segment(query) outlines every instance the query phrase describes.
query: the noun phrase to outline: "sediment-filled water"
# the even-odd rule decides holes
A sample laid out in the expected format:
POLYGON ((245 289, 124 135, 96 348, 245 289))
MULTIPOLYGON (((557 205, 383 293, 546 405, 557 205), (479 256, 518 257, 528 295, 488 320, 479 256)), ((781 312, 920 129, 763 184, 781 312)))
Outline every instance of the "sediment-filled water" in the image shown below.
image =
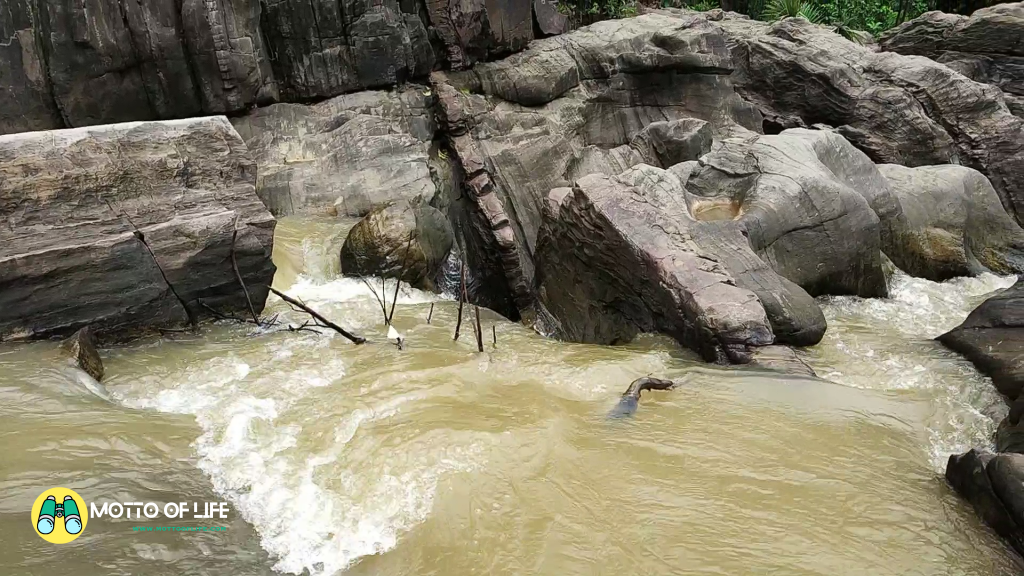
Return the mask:
MULTIPOLYGON (((479 354, 469 325, 453 343, 457 303, 428 293, 402 289, 394 324, 408 339, 403 351, 385 341, 379 306, 362 281, 339 278, 336 256, 344 226, 331 221, 284 219, 277 229, 275 285, 371 340, 359 347, 332 333, 265 331, 229 323, 205 326, 199 334, 170 334, 103 351, 107 372, 102 388, 89 387, 58 363, 55 343, 0 344, 0 563, 4 574, 130 574, 583 575, 597 574, 1000 575, 1022 570, 1010 552, 948 488, 940 475, 949 454, 986 443, 1004 409, 989 381, 931 339, 958 324, 987 294, 1010 285, 1012 280, 989 275, 939 284, 897 275, 889 300, 823 299, 829 330, 822 344, 801 354, 826 381, 703 365, 668 339, 648 335, 625 347, 557 343, 482 310, 485 352, 479 354), (29 509, 37 494, 54 485, 72 488, 90 501, 228 501, 230 519, 176 522, 183 526, 225 527, 217 532, 135 532, 137 519, 91 519, 84 534, 69 545, 48 545, 32 531, 29 509), (604 417, 633 378, 649 374, 683 382, 678 390, 646 393, 634 418, 610 421, 604 417)), ((273 296, 266 311, 296 325, 305 319, 273 296)))

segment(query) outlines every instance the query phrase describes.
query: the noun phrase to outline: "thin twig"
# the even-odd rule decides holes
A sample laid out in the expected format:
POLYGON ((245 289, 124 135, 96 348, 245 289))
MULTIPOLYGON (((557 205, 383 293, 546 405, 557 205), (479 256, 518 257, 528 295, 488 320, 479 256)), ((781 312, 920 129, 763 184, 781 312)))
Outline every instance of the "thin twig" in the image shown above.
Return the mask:
POLYGON ((316 320, 321 327, 330 328, 356 344, 361 344, 365 342, 365 338, 352 334, 326 318, 311 308, 302 303, 269 286, 270 291, 277 295, 283 300, 293 306, 297 306, 316 320))
POLYGON ((492 324, 492 345, 495 349, 496 347, 496 328, 494 324, 492 324))
POLYGON ((237 219, 236 219, 232 236, 230 251, 230 256, 233 269, 237 280, 244 293, 253 322, 257 325, 262 325, 251 299, 238 266, 235 254, 236 240, 238 231, 237 226, 237 219))
POLYGON ((224 320, 230 320, 235 321, 241 323, 246 323, 249 321, 247 320, 236 316, 225 314, 215 309, 208 305, 200 299, 197 299, 197 303, 217 318, 224 320))
POLYGON ((434 303, 432 302, 428 313, 427 320, 426 320, 428 324, 430 324, 433 310, 434 308, 434 303))
POLYGON ((386 312, 385 305, 381 300, 380 296, 379 296, 366 278, 362 276, 359 277, 371 292, 374 295, 375 299, 381 307, 385 320, 387 316, 386 312))
POLYGON ((406 269, 409 252, 413 238, 413 232, 410 231, 406 247, 405 253, 403 257, 402 266, 398 277, 396 281, 396 286, 390 312, 386 319, 386 324, 390 325, 392 321, 395 308, 397 301, 401 280, 405 273, 406 269))
MULTIPOLYGON (((318 335, 322 335, 322 333, 314 328, 309 327, 309 322, 308 320, 298 327, 289 325, 288 330, 292 332, 306 331, 314 333, 318 335)), ((317 323, 313 325, 318 325, 317 323)))
POLYGON ((460 290, 457 323, 454 336, 454 340, 457 341, 459 337, 462 319, 465 291, 465 262, 463 262, 460 270, 462 290, 460 290))
POLYGON ((475 311, 475 333, 478 346, 478 352, 483 352, 484 348, 482 338, 482 334, 479 311, 479 307, 474 305, 475 311))

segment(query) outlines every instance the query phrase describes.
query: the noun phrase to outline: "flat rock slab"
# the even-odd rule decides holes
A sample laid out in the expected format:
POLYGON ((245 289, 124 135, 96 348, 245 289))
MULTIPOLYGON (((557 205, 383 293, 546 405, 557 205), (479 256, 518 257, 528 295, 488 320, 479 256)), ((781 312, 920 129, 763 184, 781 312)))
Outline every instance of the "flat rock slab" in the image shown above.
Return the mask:
POLYGON ((0 228, 0 338, 35 338, 69 334, 88 324, 104 335, 130 335, 148 328, 175 326, 206 315, 199 301, 224 312, 246 309, 245 298, 231 266, 232 238, 236 231, 235 258, 255 305, 261 310, 275 270, 271 257, 275 221, 255 193, 255 167, 240 137, 223 116, 189 120, 125 124, 0 136, 0 220, 6 225, 0 228))

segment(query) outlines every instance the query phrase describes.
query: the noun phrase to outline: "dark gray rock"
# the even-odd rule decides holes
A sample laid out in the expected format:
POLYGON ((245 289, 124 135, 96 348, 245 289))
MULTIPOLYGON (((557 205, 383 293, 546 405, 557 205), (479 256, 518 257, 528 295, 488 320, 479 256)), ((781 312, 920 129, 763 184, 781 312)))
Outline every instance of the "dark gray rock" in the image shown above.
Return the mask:
POLYGON ((1024 272, 1024 232, 1003 209, 998 196, 987 179, 977 171, 964 167, 951 165, 910 168, 896 165, 881 165, 877 168, 889 182, 891 191, 899 206, 899 217, 882 220, 890 229, 894 239, 893 248, 885 252, 899 268, 912 275, 938 281, 975 274, 985 269, 1004 275, 1024 272))
POLYGON ((533 0, 534 17, 536 25, 536 30, 545 36, 555 35, 564 33, 569 30, 569 25, 568 18, 558 9, 558 0, 533 0))
MULTIPOLYGON (((429 21, 445 45, 447 61, 454 70, 468 68, 477 62, 523 49, 534 37, 534 2, 540 0, 507 0, 500 2, 485 0, 425 0, 429 21)), ((545 13, 543 23, 550 29, 558 24, 550 13, 545 13)))
POLYGON ((912 166, 957 163, 976 169, 988 177, 1005 207, 1021 222, 1024 208, 1024 120, 1013 115, 1007 107, 1001 91, 994 86, 975 82, 943 65, 923 57, 873 51, 799 18, 789 18, 772 25, 747 20, 723 19, 719 24, 728 35, 737 72, 734 78, 738 91, 761 110, 773 128, 813 125, 820 122, 831 126, 877 162, 912 166))
POLYGON ((66 354, 73 365, 83 370, 97 381, 101 381, 104 374, 104 367, 98 352, 95 338, 89 326, 85 326, 59 344, 62 353, 66 354))
POLYGON ((1024 477, 1024 459, 1018 456, 996 455, 975 448, 964 454, 950 456, 945 474, 947 480, 957 493, 969 502, 983 521, 998 534, 1007 540, 1018 553, 1024 554, 1024 532, 1016 519, 1024 520, 1024 508, 1019 507, 1020 478, 1024 477), (1001 495, 1010 497, 1003 501, 1001 495), (1016 487, 1011 486, 1013 482, 1018 483, 1016 487))
POLYGON ((711 362, 749 363, 753 349, 776 342, 807 345, 820 341, 826 327, 821 311, 806 292, 775 274, 750 248, 740 226, 730 221, 704 222, 692 217, 687 206, 689 199, 675 173, 642 164, 616 177, 593 174, 579 179, 573 187, 551 190, 535 256, 537 264, 536 287, 543 307, 555 322, 552 335, 574 341, 610 344, 628 341, 639 332, 663 332, 711 362))
POLYGON ((961 325, 937 338, 942 344, 962 354, 983 373, 991 377, 996 388, 1009 399, 1013 400, 1019 397, 1024 384, 1024 280, 1019 280, 1013 286, 990 298, 973 311, 961 325))
POLYGON ((275 270, 271 257, 275 221, 255 194, 255 167, 241 139, 223 116, 189 120, 141 123, 2 136, 0 140, 0 220, 7 225, 0 228, 0 337, 5 339, 68 335, 88 324, 106 336, 131 335, 148 328, 173 326, 206 316, 199 300, 223 312, 246 310, 246 302, 230 263, 232 236, 236 229, 235 257, 257 309, 262 309, 275 270))
POLYGON ((277 104, 256 110, 232 121, 251 151, 258 166, 257 193, 275 215, 318 212, 330 212, 359 217, 391 201, 408 200, 418 196, 432 198, 436 192, 429 168, 432 141, 436 130, 431 107, 434 99, 429 88, 413 85, 397 91, 366 91, 337 97, 315 105, 277 104))
POLYGON ((435 289, 435 280, 453 245, 453 230, 442 212, 417 199, 412 201, 395 203, 375 209, 358 222, 349 232, 340 253, 342 273, 348 276, 373 276, 399 278, 415 287, 430 290, 435 289))

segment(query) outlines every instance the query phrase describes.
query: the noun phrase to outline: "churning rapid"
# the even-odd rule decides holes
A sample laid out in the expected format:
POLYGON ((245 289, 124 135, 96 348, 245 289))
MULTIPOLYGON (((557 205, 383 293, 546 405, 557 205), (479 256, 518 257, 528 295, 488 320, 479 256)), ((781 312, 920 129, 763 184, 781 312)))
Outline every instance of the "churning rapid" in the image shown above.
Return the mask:
MULTIPOLYGON (((0 563, 14 574, 60 573, 73 562, 75 575, 110 574, 561 574, 1012 574, 1021 567, 940 477, 947 455, 987 443, 1003 407, 993 388, 970 364, 930 339, 958 324, 989 292, 1009 286, 1013 280, 990 275, 941 283, 896 275, 890 299, 828 298, 822 304, 830 327, 822 343, 801 354, 826 381, 706 365, 665 337, 643 337, 629 346, 607 347, 556 342, 482 311, 487 351, 478 354, 471 329, 453 343, 456 302, 404 288, 395 313, 395 325, 408 339, 404 351, 385 343, 378 304, 362 282, 338 276, 335 254, 344 230, 336 221, 282 219, 275 240, 276 286, 372 340, 359 347, 332 333, 260 332, 235 324, 208 325, 200 335, 174 334, 104 351, 108 375, 102 389, 88 388, 57 367, 54 343, 0 346, 0 434, 5 451, 0 482, 0 563), (95 521, 81 538, 63 547, 48 546, 28 529, 26 504, 57 479, 75 482, 96 501, 227 500, 234 512, 223 533, 133 533, 133 519, 95 521), (605 415, 632 379, 649 374, 682 382, 673 392, 647 392, 634 419, 608 420, 605 415)), ((273 296, 267 310, 297 324, 302 318, 273 296)))

